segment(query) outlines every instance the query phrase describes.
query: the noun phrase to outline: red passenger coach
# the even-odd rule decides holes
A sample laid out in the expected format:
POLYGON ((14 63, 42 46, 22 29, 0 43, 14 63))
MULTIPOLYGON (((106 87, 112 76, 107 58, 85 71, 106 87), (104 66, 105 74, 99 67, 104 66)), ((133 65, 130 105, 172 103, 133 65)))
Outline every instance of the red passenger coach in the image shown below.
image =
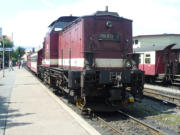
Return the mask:
POLYGON ((143 70, 145 73, 145 77, 147 82, 152 82, 156 81, 159 82, 163 82, 167 83, 168 82, 172 82, 174 74, 176 74, 174 70, 174 66, 177 58, 176 57, 174 51, 176 50, 172 49, 177 45, 175 44, 171 44, 169 45, 158 45, 154 46, 148 45, 143 47, 143 46, 139 48, 135 48, 134 51, 135 53, 139 53, 140 55, 139 69, 143 70))
POLYGON ((43 52, 43 49, 41 49, 38 51, 37 62, 37 66, 42 65, 43 52))
POLYGON ((38 74, 38 70, 37 69, 39 68, 36 68, 40 65, 42 65, 42 58, 43 54, 42 56, 43 52, 43 49, 41 49, 37 52, 35 52, 33 53, 28 55, 27 58, 27 67, 32 71, 37 74, 38 74))
POLYGON ((96 110, 99 103, 103 103, 106 104, 106 109, 109 107, 116 109, 124 103, 133 102, 135 98, 141 97, 143 92, 144 80, 144 75, 142 71, 137 68, 138 63, 135 63, 138 59, 137 55, 132 54, 132 20, 127 19, 120 17, 117 12, 97 11, 96 13, 88 16, 76 17, 70 16, 61 17, 55 21, 49 26, 50 30, 46 35, 43 48, 42 61, 42 65, 38 65, 38 76, 45 82, 51 86, 59 88, 62 93, 67 93, 72 101, 82 108, 84 106, 88 107, 95 103, 96 103, 96 110))
POLYGON ((37 73, 37 52, 34 53, 30 55, 30 62, 31 60, 30 64, 31 63, 30 69, 34 72, 37 73))
POLYGON ((31 66, 30 55, 27 55, 27 61, 26 65, 30 70, 31 66))

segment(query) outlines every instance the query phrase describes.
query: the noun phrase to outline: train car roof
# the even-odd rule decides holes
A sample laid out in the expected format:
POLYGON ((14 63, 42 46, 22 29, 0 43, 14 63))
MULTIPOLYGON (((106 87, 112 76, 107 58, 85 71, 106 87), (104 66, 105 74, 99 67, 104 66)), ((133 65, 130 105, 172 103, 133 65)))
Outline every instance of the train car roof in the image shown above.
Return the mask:
POLYGON ((89 17, 100 16, 111 16, 115 17, 126 20, 131 21, 133 20, 129 19, 119 16, 120 15, 116 12, 102 11, 96 11, 94 14, 90 15, 88 15, 80 17, 81 18, 89 17))
POLYGON ((176 45, 171 48, 173 49, 178 49, 176 50, 180 49, 180 43, 176 44, 176 45))
POLYGON ((163 45, 165 44, 159 45, 151 45, 153 44, 149 45, 151 44, 147 45, 149 44, 145 45, 141 46, 142 47, 133 48, 133 51, 136 52, 140 52, 153 51, 160 51, 165 49, 170 46, 172 46, 171 50, 172 49, 174 49, 172 48, 176 46, 176 45, 174 42, 173 44, 163 45))

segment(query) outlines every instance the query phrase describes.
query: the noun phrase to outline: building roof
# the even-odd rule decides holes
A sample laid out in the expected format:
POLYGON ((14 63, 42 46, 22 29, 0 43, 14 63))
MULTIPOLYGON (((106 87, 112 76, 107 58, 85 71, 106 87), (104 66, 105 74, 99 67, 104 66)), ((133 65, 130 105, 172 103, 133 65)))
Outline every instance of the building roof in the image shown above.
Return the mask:
POLYGON ((180 34, 168 34, 164 33, 166 34, 162 34, 148 35, 141 35, 135 36, 132 38, 137 38, 150 37, 154 37, 167 36, 180 36, 180 34))
MULTIPOLYGON (((174 42, 173 44, 163 45, 165 44, 161 45, 144 45, 140 47, 134 48, 133 47, 134 52, 140 52, 153 51, 158 51, 163 50, 168 47, 171 46, 172 46, 172 50, 174 46, 175 48, 176 44, 174 42)), ((179 47, 180 49, 180 46, 179 47)))

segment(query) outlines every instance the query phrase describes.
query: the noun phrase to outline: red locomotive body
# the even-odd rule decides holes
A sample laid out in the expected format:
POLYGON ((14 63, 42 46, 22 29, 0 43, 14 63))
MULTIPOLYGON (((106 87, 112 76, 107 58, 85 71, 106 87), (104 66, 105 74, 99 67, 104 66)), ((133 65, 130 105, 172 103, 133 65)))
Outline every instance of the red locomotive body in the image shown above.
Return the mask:
POLYGON ((46 67, 57 67, 58 65, 58 56, 59 52, 58 51, 59 35, 59 30, 63 29, 66 26, 78 17, 74 17, 70 16, 72 17, 61 17, 56 20, 49 25, 49 30, 44 40, 43 47, 43 54, 44 54, 43 56, 42 65, 46 67))
POLYGON ((143 78, 143 72, 137 69, 136 66, 137 56, 132 54, 132 21, 121 17, 115 12, 99 11, 92 15, 80 17, 61 17, 50 25, 51 29, 44 43, 43 50, 43 64, 38 66, 38 76, 47 83, 54 87, 58 87, 61 91, 65 92, 76 101, 76 104, 82 107, 86 105, 89 106, 92 102, 98 105, 98 102, 106 103, 106 108, 109 106, 118 106, 126 102, 133 102, 133 96, 135 97, 142 96, 142 92, 144 83, 143 78), (58 67, 52 67, 57 65, 58 62, 58 67), (58 31, 54 30, 58 27, 58 31), (56 37, 59 32, 58 38, 56 37))
POLYGON ((44 43, 43 49, 44 51, 43 55, 44 54, 43 58, 42 65, 48 67, 56 67, 58 64, 58 54, 57 50, 58 46, 58 32, 53 31, 49 33, 48 33, 45 38, 44 43))
POLYGON ((61 52, 59 56, 59 67, 69 68, 70 67, 73 69, 79 69, 83 70, 88 65, 85 65, 86 57, 92 57, 89 55, 93 55, 94 65, 95 63, 95 68, 100 69, 102 68, 107 69, 117 69, 124 68, 123 59, 128 53, 132 52, 132 21, 120 17, 107 15, 101 16, 88 16, 82 17, 78 19, 72 24, 66 28, 65 28, 63 32, 60 32, 59 39, 59 52, 61 52), (106 25, 113 25, 109 26, 106 25))

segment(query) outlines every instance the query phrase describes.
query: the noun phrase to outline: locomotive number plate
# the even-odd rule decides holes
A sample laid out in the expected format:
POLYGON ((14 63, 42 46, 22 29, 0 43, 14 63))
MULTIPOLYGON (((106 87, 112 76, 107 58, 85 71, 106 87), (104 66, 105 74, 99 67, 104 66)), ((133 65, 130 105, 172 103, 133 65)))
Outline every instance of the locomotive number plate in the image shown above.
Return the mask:
POLYGON ((120 36, 117 34, 104 33, 100 33, 99 36, 99 40, 112 40, 119 41, 120 40, 120 36))

